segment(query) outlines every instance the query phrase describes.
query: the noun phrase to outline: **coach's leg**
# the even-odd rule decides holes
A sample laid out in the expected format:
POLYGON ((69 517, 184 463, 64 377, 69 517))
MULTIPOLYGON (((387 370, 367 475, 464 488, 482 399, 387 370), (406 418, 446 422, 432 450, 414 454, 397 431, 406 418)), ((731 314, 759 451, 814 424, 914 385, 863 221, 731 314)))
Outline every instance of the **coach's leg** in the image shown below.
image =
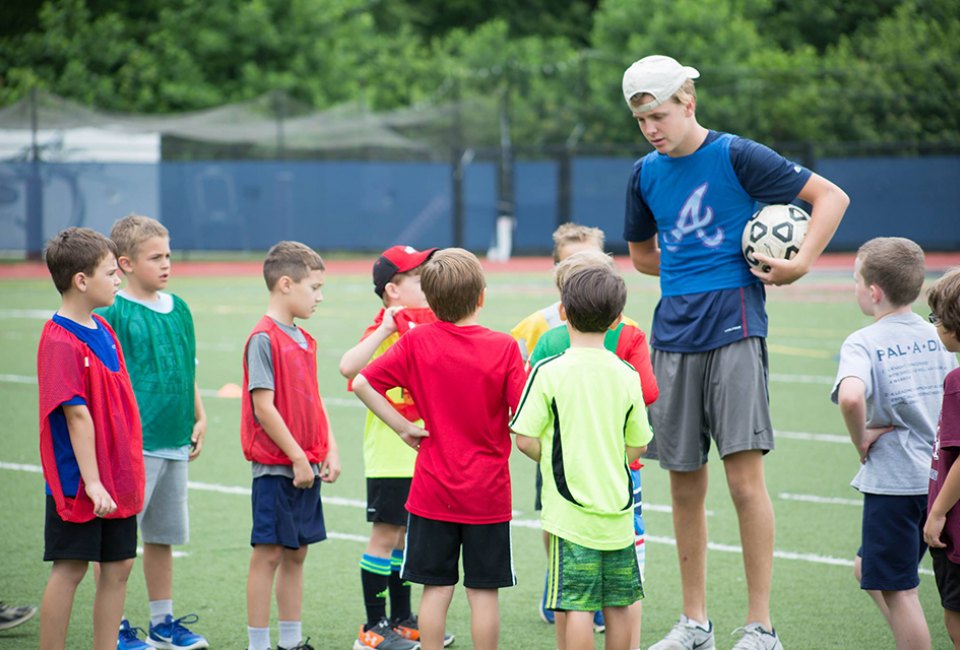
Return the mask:
POLYGON ((708 483, 708 474, 706 465, 696 470, 687 472, 670 471, 670 478, 673 520, 681 579, 683 598, 683 613, 690 619, 705 624, 708 620, 706 610, 706 568, 707 528, 705 502, 708 483))
POLYGON ((446 618, 448 609, 454 593, 455 585, 425 585, 422 594, 418 616, 420 635, 421 650, 442 650, 446 626, 446 618))
POLYGON ((769 608, 771 586, 775 531, 774 512, 765 483, 762 452, 757 449, 730 454, 723 459, 729 490, 737 512, 748 595, 748 611, 746 623, 760 622, 767 630, 772 629, 769 608))

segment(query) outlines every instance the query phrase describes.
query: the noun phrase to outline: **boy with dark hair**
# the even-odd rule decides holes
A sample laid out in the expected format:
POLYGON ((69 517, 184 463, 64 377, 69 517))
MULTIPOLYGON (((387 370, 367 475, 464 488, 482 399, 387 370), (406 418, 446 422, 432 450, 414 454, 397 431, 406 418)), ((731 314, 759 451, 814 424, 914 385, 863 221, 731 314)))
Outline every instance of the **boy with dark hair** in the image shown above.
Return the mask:
MULTIPOLYGON (((144 510, 137 515, 143 550, 143 568, 150 608, 148 640, 152 647, 174 650, 193 650, 210 647, 204 637, 189 630, 184 624, 198 620, 195 614, 174 618, 173 599, 173 545, 187 544, 189 537, 189 519, 187 501, 188 463, 200 455, 206 428, 206 417, 196 381, 196 345, 192 315, 186 303, 176 295, 164 292, 170 273, 170 243, 168 231, 162 224, 148 217, 131 214, 115 223, 110 234, 118 249, 118 263, 127 281, 113 305, 99 312, 114 329, 127 355, 127 363, 142 420, 146 484, 144 510)), ((121 639, 117 650, 137 650, 139 642, 121 639)))
POLYGON ((439 322, 415 327, 354 378, 354 391, 367 407, 419 452, 406 507, 409 513, 402 579, 425 585, 418 615, 423 650, 439 650, 444 643, 446 614, 457 582, 459 557, 463 553, 464 583, 470 605, 474 648, 481 650, 495 650, 499 636, 498 588, 514 585, 510 528, 511 510, 509 413, 519 399, 524 379, 523 361, 513 338, 478 325, 478 314, 484 302, 485 280, 476 256, 462 249, 445 249, 437 252, 421 268, 421 286, 439 322), (409 391, 423 419, 423 429, 396 412, 384 395, 397 386, 409 391))
POLYGON ((43 329, 38 348, 40 451, 47 491, 44 560, 54 562, 41 603, 40 647, 44 650, 59 650, 65 647, 70 615, 76 590, 91 561, 100 563, 93 614, 93 650, 112 650, 117 647, 128 578, 135 558, 137 537, 136 514, 142 509, 144 494, 144 472, 141 425, 136 402, 119 343, 112 329, 93 309, 111 305, 120 283, 114 242, 87 228, 66 228, 46 244, 45 260, 61 299, 60 307, 43 329))
MULTIPOLYGON (((923 531, 924 541, 929 545, 946 627, 955 649, 960 649, 960 510, 956 506, 960 496, 960 465, 956 462, 960 455, 960 370, 954 369, 945 377, 941 413, 933 450, 928 499, 928 512, 923 531)), ((960 269, 952 269, 936 282, 929 292, 930 322, 934 324, 941 342, 948 351, 954 354, 960 353, 960 269)))
MULTIPOLYGON (((404 506, 408 496, 417 454, 373 413, 368 410, 365 424, 363 450, 367 489, 367 521, 372 524, 371 535, 360 561, 361 583, 367 619, 354 643, 354 650, 410 650, 420 638, 417 617, 411 613, 411 586, 400 577, 407 512, 404 506), (386 616, 386 595, 390 595, 391 617, 386 616)), ((381 298, 383 306, 356 346, 344 353, 340 363, 340 373, 351 380, 372 360, 379 357, 413 327, 436 321, 421 287, 421 267, 437 249, 418 251, 412 247, 398 245, 385 250, 373 265, 374 292, 381 298)), ((394 388, 386 394, 393 408, 418 425, 422 425, 418 411, 408 392, 394 388)))
POLYGON ((629 648, 633 627, 628 608, 643 596, 638 560, 634 549, 633 488, 628 464, 638 458, 652 437, 642 404, 643 394, 635 369, 604 348, 605 333, 619 321, 627 297, 623 279, 607 266, 594 266, 575 271, 565 280, 561 292, 562 308, 570 335, 570 348, 537 364, 531 372, 510 428, 517 434, 517 447, 540 464, 544 480, 541 525, 551 535, 547 606, 566 615, 557 618, 556 641, 560 650, 583 650, 595 647, 592 635, 593 612, 602 608, 606 624, 607 648, 629 648))
POLYGON ((247 605, 249 650, 269 650, 271 597, 276 573, 279 638, 277 650, 312 650, 312 646, 302 636, 301 614, 303 591, 303 567, 309 545, 326 539, 319 481, 333 483, 340 474, 339 454, 319 392, 316 359, 316 341, 293 321, 310 317, 323 297, 324 262, 314 250, 298 242, 283 241, 270 248, 262 269, 270 295, 267 313, 257 324, 245 345, 241 422, 241 442, 245 457, 252 462, 253 481, 252 494, 253 528, 251 535, 252 550, 247 585, 247 605))
POLYGON ((918 564, 925 551, 923 529, 926 512, 930 461, 945 376, 958 366, 955 358, 940 344, 934 326, 913 312, 910 306, 920 293, 924 277, 924 253, 916 243, 896 236, 871 239, 859 249, 854 265, 855 297, 862 312, 876 321, 850 335, 841 347, 839 368, 831 396, 838 405, 860 460, 859 471, 850 484, 864 495, 861 546, 855 559, 855 575, 862 589, 869 593, 887 620, 898 648, 929 648, 931 641, 917 591, 919 583, 918 564))

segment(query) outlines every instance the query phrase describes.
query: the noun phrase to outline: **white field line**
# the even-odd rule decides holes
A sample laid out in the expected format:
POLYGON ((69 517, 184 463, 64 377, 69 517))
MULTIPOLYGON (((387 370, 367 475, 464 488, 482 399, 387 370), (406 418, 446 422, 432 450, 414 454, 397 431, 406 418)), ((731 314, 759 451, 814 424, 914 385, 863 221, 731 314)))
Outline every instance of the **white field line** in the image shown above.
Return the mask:
MULTIPOLYGON (((853 566, 853 559, 837 558, 817 554, 775 550, 774 557, 780 559, 847 567, 853 566)), ((249 496, 251 492, 250 488, 239 486, 229 486, 195 482, 191 481, 187 484, 190 489, 249 496)), ((333 505, 357 508, 365 508, 365 503, 358 500, 338 497, 323 497, 324 505, 333 505)), ((41 473, 43 469, 39 466, 26 464, 10 463, 0 461, 0 469, 36 473, 41 473)), ((360 543, 367 543, 369 539, 365 536, 329 531, 327 537, 360 543)), ((741 554, 743 549, 739 546, 708 542, 708 549, 714 551, 741 554)), ((539 520, 513 519, 511 523, 514 527, 519 527, 540 530, 539 520)), ((675 538, 647 535, 645 540, 650 543, 675 546, 675 538)), ((922 574, 932 575, 932 571, 925 569, 919 569, 922 574)), ((655 506, 644 504, 645 508, 652 510, 655 506)))
POLYGON ((827 505, 842 505, 860 507, 864 504, 861 500, 836 497, 825 497, 813 495, 807 495, 782 492, 777 495, 782 500, 796 501, 827 505))

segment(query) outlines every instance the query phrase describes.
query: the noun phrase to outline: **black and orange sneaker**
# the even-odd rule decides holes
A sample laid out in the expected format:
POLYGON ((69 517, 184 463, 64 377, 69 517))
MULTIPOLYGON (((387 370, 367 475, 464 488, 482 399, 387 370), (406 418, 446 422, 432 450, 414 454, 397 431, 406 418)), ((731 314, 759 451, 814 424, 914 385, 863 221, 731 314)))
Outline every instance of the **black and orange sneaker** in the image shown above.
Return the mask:
MULTIPOLYGON (((399 635, 408 640, 419 642, 420 636, 417 615, 412 615, 406 619, 393 623, 393 629, 399 635)), ((453 644, 455 640, 455 636, 445 631, 443 643, 443 647, 447 647, 453 644)))
POLYGON ((389 621, 383 617, 376 625, 367 629, 361 626, 357 639, 353 645, 353 650, 418 650, 420 646, 419 642, 405 638, 399 634, 391 627, 389 621))

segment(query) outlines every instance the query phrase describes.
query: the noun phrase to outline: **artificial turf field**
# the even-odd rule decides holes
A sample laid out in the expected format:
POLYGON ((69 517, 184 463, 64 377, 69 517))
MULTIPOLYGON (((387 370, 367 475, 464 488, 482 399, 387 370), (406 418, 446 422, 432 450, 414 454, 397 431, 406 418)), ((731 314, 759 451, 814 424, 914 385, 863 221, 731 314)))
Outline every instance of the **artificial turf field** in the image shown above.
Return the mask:
MULTIPOLYGON (((778 520, 772 601, 773 620, 787 650, 893 647, 892 637, 878 610, 852 579, 852 559, 859 542, 861 499, 848 484, 859 464, 836 407, 828 400, 839 348, 846 334, 868 323, 853 301, 851 267, 819 268, 794 286, 768 290, 771 401, 778 448, 766 460, 767 482, 778 520)), ((174 598, 178 616, 195 611, 201 619, 192 629, 206 635, 214 649, 246 647, 245 582, 248 562, 250 469, 239 448, 239 400, 216 397, 217 388, 241 381, 241 352, 248 333, 265 308, 267 293, 255 266, 240 266, 224 277, 203 272, 203 266, 175 264, 169 289, 186 299, 195 316, 200 366, 197 374, 210 422, 202 456, 191 465, 191 540, 175 559, 174 598)), ((301 323, 318 341, 320 386, 341 451, 343 473, 338 483, 322 487, 329 539, 313 547, 307 560, 303 618, 304 632, 317 648, 350 648, 363 617, 358 562, 368 535, 361 450, 363 409, 336 370, 342 352, 353 345, 378 308, 367 270, 369 262, 329 264, 323 302, 312 319, 301 323)), ((43 481, 39 469, 35 354, 42 323, 58 305, 58 295, 43 273, 12 279, 0 269, 0 409, 4 442, 0 457, 0 599, 12 603, 39 603, 49 568, 43 561, 43 481)), ((501 592, 501 648, 554 648, 553 629, 536 616, 546 563, 533 505, 534 464, 516 451, 512 454, 515 562, 519 585, 501 592)), ((745 623, 746 598, 736 516, 725 486, 721 463, 713 451, 710 462, 708 600, 719 649, 733 647, 732 629, 745 623)), ((681 605, 667 475, 652 463, 642 472, 648 542, 642 647, 656 642, 677 619, 681 605)), ((513 266, 489 267, 487 303, 480 320, 489 327, 506 331, 526 314, 557 299, 546 259, 513 266)), ((656 280, 623 269, 630 292, 627 313, 648 330, 658 293, 656 280)), ((67 647, 89 648, 92 637, 92 571, 78 590, 67 647)), ((935 649, 949 647, 928 556, 923 563, 920 591, 935 649)), ((131 573, 125 613, 134 625, 146 627, 149 614, 140 564, 131 573)), ((457 589, 447 627, 458 636, 454 647, 470 648, 469 613, 463 589, 457 589)), ((37 647, 40 623, 37 619, 0 634, 0 649, 37 647)), ((927 314, 922 297, 915 310, 927 314)))

